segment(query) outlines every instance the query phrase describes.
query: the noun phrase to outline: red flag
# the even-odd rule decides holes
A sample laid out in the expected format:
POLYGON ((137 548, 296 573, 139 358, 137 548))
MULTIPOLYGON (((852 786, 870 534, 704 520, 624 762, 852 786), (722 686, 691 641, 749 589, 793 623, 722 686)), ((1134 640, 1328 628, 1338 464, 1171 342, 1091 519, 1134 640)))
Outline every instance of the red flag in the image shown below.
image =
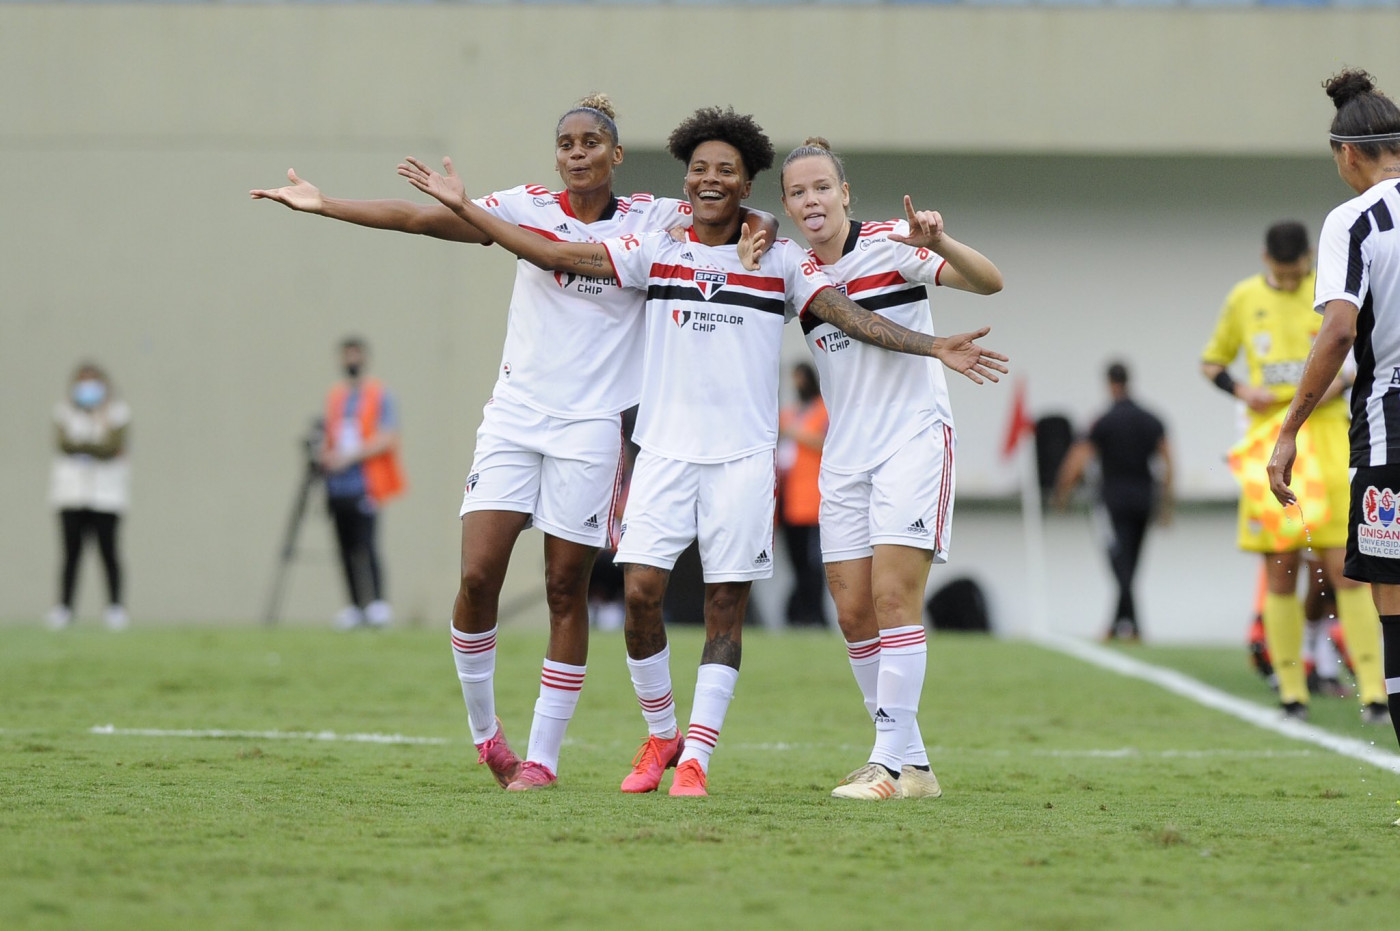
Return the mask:
POLYGON ((1025 380, 1017 378, 1013 399, 1011 417, 1003 443, 1002 452, 1003 458, 1010 458, 1015 452, 1024 437, 1029 434, 1034 434, 1035 422, 1027 413, 1025 380))

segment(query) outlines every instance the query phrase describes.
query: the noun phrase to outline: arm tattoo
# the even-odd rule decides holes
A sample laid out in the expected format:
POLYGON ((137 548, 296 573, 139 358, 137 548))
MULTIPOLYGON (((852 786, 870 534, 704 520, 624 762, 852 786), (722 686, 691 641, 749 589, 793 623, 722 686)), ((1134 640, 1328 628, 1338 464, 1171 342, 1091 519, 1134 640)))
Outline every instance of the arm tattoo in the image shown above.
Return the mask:
POLYGON ((932 357, 937 343, 935 337, 911 330, 862 308, 832 288, 826 288, 816 295, 809 306, 812 313, 824 321, 835 325, 853 339, 893 351, 932 357))
POLYGON ((576 257, 574 264, 578 267, 585 268, 600 269, 605 267, 607 263, 603 257, 596 255, 576 257))

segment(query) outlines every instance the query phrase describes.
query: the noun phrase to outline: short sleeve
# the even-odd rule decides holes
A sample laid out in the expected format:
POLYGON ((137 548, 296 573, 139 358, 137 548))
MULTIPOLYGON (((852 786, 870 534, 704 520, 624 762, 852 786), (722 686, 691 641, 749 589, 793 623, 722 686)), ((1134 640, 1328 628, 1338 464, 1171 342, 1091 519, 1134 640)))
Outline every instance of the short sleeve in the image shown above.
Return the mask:
MULTIPOLYGON (((886 239, 884 245, 896 268, 907 281, 938 286, 939 276, 946 264, 946 259, 926 248, 910 246, 903 243, 886 239)), ((907 220, 898 220, 892 233, 906 237, 910 231, 907 220)))
POLYGON ((602 244, 606 250, 619 282, 624 287, 635 289, 646 289, 657 245, 670 235, 662 231, 654 231, 643 234, 629 234, 604 240, 602 244))
POLYGON ((1238 323, 1238 315, 1234 312, 1236 292, 1232 290, 1220 312, 1214 331, 1202 352, 1202 362, 1229 366, 1237 356, 1242 342, 1242 335, 1238 323))
POLYGON ((1369 217, 1365 215, 1357 216, 1355 210, 1344 205, 1333 210, 1326 219, 1319 239, 1314 304, 1316 310, 1321 313, 1330 300, 1346 300, 1359 307, 1361 303, 1360 295, 1365 294, 1369 286, 1370 258, 1367 242, 1374 238, 1364 234, 1370 232, 1369 217), (1357 259, 1354 269, 1352 259, 1354 251, 1357 259))
POLYGON ((776 242, 769 254, 781 261, 789 311, 789 316, 800 315, 819 291, 833 286, 833 282, 814 259, 789 240, 781 239, 776 242))

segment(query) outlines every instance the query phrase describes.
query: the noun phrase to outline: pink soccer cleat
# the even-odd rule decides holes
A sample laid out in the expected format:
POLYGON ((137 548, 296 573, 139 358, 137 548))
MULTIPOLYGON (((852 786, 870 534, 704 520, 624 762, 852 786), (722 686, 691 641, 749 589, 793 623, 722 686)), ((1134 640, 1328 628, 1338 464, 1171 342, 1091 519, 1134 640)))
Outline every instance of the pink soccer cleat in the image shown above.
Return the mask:
POLYGON ((673 783, 668 793, 672 796, 707 796, 707 776, 697 759, 692 759, 684 762, 677 767, 673 783))
POLYGON ((508 788, 510 783, 519 775, 523 763, 509 746, 499 716, 496 720, 497 728, 495 734, 477 746, 479 753, 478 763, 487 765, 495 779, 502 788, 508 788))
POLYGON ((633 771, 622 781, 621 791, 625 793, 644 793, 656 790, 666 769, 675 766, 683 749, 684 741, 678 730, 676 737, 668 739, 650 735, 640 748, 633 761, 633 771))
POLYGON ((557 778, 555 774, 542 764, 527 760, 522 764, 518 774, 505 788, 509 791, 527 791, 551 787, 556 784, 557 778))

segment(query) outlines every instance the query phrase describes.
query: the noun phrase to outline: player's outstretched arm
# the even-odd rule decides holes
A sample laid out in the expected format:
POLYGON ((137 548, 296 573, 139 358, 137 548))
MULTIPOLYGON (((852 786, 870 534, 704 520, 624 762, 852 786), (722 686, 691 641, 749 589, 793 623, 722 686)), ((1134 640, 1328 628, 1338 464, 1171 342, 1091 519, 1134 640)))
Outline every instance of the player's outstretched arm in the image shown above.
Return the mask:
POLYGON ((489 241, 483 233, 440 203, 421 204, 399 199, 369 200, 351 200, 327 197, 314 185, 298 177, 293 169, 288 170, 289 185, 274 189, 254 189, 249 192, 252 199, 263 199, 280 203, 296 211, 315 214, 367 227, 418 234, 451 241, 485 243, 489 241))
POLYGON ((1293 464, 1296 458, 1296 436, 1308 417, 1328 392, 1355 340, 1358 307, 1346 300, 1331 300, 1325 305, 1323 322, 1307 358, 1297 391, 1284 417, 1276 444, 1267 466, 1270 489, 1278 501, 1285 506, 1296 502, 1296 497, 1290 488, 1293 464))
POLYGON ((615 271, 606 248, 598 243, 569 243, 553 241, 500 219, 478 206, 466 196, 463 183, 456 173, 450 158, 443 158, 444 171, 440 174, 415 157, 408 157, 398 168, 398 173, 407 179, 413 186, 435 198, 469 224, 479 229, 492 241, 525 260, 546 270, 575 271, 593 275, 614 275, 615 271))
POLYGON ((910 195, 905 195, 904 202, 910 233, 904 236, 890 234, 890 240, 916 247, 926 248, 942 257, 948 263, 940 280, 945 286, 984 295, 1001 291, 1005 282, 997 266, 979 252, 947 235, 941 215, 938 211, 915 211, 910 195))
POLYGON ((911 330, 859 306, 829 286, 818 292, 808 306, 808 310, 820 319, 837 327, 856 340, 893 351, 936 358, 980 385, 986 380, 998 381, 997 373, 1006 373, 1006 356, 979 346, 974 341, 990 332, 990 327, 950 337, 937 337, 911 330))

